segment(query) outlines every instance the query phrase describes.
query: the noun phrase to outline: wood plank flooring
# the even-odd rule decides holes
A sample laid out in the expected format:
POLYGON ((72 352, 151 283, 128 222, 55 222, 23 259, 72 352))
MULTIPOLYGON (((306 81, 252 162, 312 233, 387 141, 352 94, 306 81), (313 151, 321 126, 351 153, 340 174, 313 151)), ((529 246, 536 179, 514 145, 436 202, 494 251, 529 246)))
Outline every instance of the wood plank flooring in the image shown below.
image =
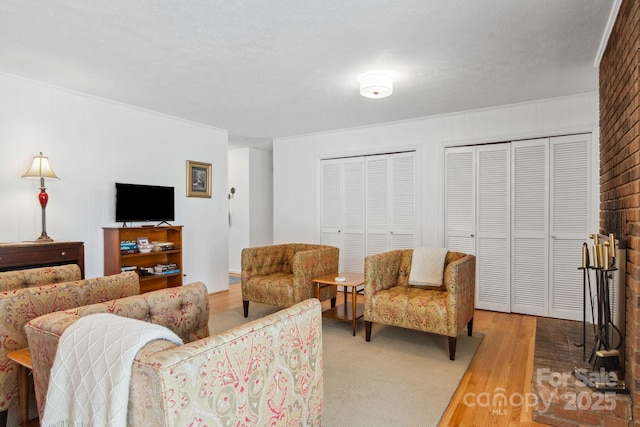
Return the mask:
MULTIPOLYGON (((501 313, 477 310, 474 319, 474 332, 484 333, 484 338, 469 368, 443 416, 440 426, 544 426, 532 421, 531 409, 519 404, 531 391, 531 380, 535 340, 536 318, 531 316, 501 313), (502 406, 494 403, 494 397, 500 394, 504 396, 513 403, 502 406)), ((242 305, 242 301, 240 284, 229 285, 229 290, 211 294, 209 298, 211 312, 225 311, 242 305)), ((363 323, 358 321, 358 335, 363 334, 363 323)), ((464 340, 467 333, 459 335, 458 340, 464 340)))

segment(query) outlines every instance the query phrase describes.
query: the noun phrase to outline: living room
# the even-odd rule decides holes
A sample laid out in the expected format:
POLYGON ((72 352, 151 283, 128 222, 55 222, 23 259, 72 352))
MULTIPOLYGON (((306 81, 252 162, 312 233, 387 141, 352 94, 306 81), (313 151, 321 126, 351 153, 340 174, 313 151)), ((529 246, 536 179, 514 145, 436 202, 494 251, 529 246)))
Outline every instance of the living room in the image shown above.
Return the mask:
MULTIPOLYGON (((47 208, 47 230, 54 240, 83 241, 85 245, 86 277, 103 275, 103 227, 119 227, 114 220, 115 182, 128 182, 176 187, 176 224, 183 224, 183 266, 186 282, 203 281, 211 293, 227 290, 229 271, 240 271, 230 252, 230 207, 247 189, 230 181, 229 141, 234 135, 225 127, 136 105, 134 95, 143 88, 133 86, 121 87, 110 96, 93 95, 91 84, 98 88, 98 62, 93 70, 75 68, 72 61, 43 55, 37 63, 62 73, 56 83, 48 83, 23 70, 18 60, 10 67, 0 68, 0 147, 0 185, 5 196, 5 207, 0 214, 0 241, 17 242, 35 239, 40 232, 41 216, 35 181, 21 179, 33 156, 41 151, 47 156, 60 179, 46 181, 50 199, 47 208), (211 198, 185 197, 187 160, 211 163, 211 198), (230 187, 236 188, 236 198, 230 198, 230 187)), ((476 143, 490 143, 577 133, 593 134, 591 187, 593 194, 599 194, 598 151, 600 112, 597 71, 594 67, 592 86, 569 94, 552 90, 508 103, 496 103, 477 108, 467 108, 394 120, 381 119, 365 125, 325 128, 316 131, 262 136, 273 141, 273 219, 272 242, 320 242, 318 175, 319 161, 329 158, 366 155, 410 150, 417 152, 420 227, 417 232, 421 246, 443 246, 445 239, 444 182, 444 147, 476 143)), ((146 88, 148 97, 172 85, 166 81, 149 81, 146 88)), ((606 38, 604 26, 589 36, 596 41, 591 48, 593 64, 600 40, 606 38)), ((593 197, 591 224, 595 230, 599 224, 598 197, 593 197)), ((607 20, 611 5, 595 1, 607 20)), ((270 168, 265 168, 263 179, 270 179, 270 168)), ((462 98, 462 93, 453 91, 452 98, 462 98)), ((397 82, 396 92, 400 92, 401 82, 397 82)))

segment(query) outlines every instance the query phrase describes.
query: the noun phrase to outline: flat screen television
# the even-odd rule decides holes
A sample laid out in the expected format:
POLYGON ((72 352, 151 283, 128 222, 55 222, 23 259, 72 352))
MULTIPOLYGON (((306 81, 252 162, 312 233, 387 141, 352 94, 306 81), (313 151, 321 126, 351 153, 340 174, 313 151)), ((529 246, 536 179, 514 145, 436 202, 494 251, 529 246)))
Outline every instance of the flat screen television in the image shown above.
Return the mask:
POLYGON ((137 222, 158 221, 163 222, 175 220, 174 192, 174 187, 158 186, 120 183, 116 183, 116 199, 115 222, 137 222))

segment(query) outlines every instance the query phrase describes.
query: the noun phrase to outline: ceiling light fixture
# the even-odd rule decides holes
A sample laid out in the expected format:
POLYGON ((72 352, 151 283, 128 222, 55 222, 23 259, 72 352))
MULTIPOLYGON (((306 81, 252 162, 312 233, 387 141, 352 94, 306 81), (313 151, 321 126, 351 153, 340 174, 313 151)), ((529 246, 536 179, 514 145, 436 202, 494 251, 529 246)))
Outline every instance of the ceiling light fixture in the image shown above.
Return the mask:
POLYGON ((361 76, 359 80, 360 82, 360 95, 370 98, 383 98, 392 94, 393 90, 393 79, 388 75, 379 71, 370 71, 361 76))

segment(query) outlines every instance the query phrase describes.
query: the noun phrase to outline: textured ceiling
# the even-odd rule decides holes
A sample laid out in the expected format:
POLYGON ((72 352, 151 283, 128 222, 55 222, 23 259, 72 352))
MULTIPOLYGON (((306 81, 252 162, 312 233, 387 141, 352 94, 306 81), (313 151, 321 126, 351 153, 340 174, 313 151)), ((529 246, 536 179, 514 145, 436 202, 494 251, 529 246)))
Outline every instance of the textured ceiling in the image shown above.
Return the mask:
POLYGON ((598 73, 594 63, 612 6, 613 0, 269 0, 216 1, 212 0, 1 0, 0 5, 0 72, 24 77, 229 130, 237 141, 251 141, 379 123, 598 90, 598 73), (384 99, 367 99, 358 94, 358 76, 370 69, 390 70, 396 81, 393 95, 384 99))

